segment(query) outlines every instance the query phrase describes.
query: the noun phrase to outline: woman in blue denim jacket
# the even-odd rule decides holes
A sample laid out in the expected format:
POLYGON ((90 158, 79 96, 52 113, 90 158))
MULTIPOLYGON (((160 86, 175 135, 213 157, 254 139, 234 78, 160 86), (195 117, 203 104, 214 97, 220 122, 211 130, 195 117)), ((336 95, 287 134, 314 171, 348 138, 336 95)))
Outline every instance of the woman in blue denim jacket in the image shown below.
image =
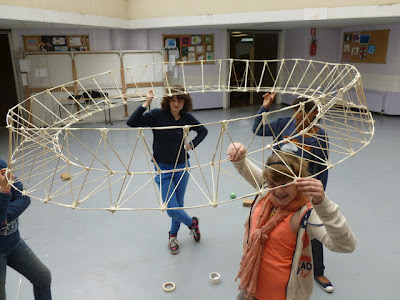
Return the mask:
POLYGON ((6 300, 5 284, 6 282, 6 271, 7 265, 26 277, 33 285, 34 296, 36 300, 51 300, 51 274, 49 270, 38 258, 20 236, 18 228, 19 223, 18 218, 30 204, 31 200, 27 195, 23 195, 20 191, 23 191, 23 186, 21 182, 15 179, 14 175, 8 171, 6 173, 7 164, 4 160, 0 159, 0 220, 1 224, 0 233, 0 300, 6 300), (10 180, 14 180, 14 185, 18 188, 16 189, 10 186, 6 177, 7 176, 10 180))

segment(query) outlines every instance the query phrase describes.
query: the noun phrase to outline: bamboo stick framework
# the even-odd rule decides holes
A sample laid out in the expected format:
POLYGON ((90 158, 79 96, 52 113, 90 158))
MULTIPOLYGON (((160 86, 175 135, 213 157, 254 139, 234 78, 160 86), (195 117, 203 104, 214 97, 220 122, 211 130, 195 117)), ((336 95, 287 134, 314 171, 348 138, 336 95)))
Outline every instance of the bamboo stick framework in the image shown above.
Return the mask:
MULTIPOLYGON (((236 141, 242 142, 248 147, 248 159, 264 168, 264 161, 282 142, 303 148, 305 155, 302 159, 321 165, 325 171, 353 156, 369 144, 374 134, 374 122, 366 103, 360 75, 355 66, 297 59, 289 59, 256 61, 229 59, 215 61, 213 65, 177 63, 171 73, 171 66, 166 62, 134 66, 106 72, 61 85, 33 95, 10 110, 7 116, 7 126, 10 132, 9 154, 9 166, 25 186, 23 193, 41 201, 75 209, 99 209, 113 212, 123 210, 166 210, 170 195, 164 204, 154 178, 163 172, 189 172, 191 179, 190 191, 196 195, 183 209, 212 206, 250 197, 265 192, 262 187, 254 188, 240 178, 233 169, 225 154, 229 144, 236 141), (286 97, 306 97, 317 106, 318 114, 310 126, 316 125, 326 132, 327 136, 315 133, 314 137, 325 154, 322 159, 314 155, 303 142, 307 128, 298 128, 282 140, 278 131, 271 137, 256 137, 250 130, 256 115, 246 116, 228 120, 218 120, 204 124, 211 132, 204 143, 211 146, 205 147, 201 144, 190 153, 191 159, 184 168, 165 171, 159 169, 151 149, 151 130, 179 129, 183 132, 182 144, 191 143, 194 137, 188 127, 140 128, 90 128, 81 126, 82 122, 105 110, 123 107, 126 115, 126 108, 141 105, 149 88, 154 90, 157 99, 189 92, 193 97, 197 93, 245 92, 276 92, 286 97), (82 91, 98 90, 105 96, 101 98, 91 98, 85 104, 71 93, 71 86, 82 91), (230 191, 225 190, 225 180, 236 182, 238 191, 236 199, 229 199, 230 191), (232 128, 247 123, 248 136, 236 136, 232 128), (115 78, 122 75, 126 88, 121 88, 115 78), (66 181, 59 176, 64 172, 70 173, 70 179, 66 181), (75 105, 67 107, 64 102, 69 98, 75 105), (183 91, 177 90, 176 86, 183 87, 183 91), (164 78, 162 85, 158 78, 164 78), (160 74, 153 74, 157 69, 160 74), (238 69, 245 70, 239 74, 238 69)), ((280 115, 304 114, 304 103, 264 113, 261 117, 260 130, 264 130, 280 115)))

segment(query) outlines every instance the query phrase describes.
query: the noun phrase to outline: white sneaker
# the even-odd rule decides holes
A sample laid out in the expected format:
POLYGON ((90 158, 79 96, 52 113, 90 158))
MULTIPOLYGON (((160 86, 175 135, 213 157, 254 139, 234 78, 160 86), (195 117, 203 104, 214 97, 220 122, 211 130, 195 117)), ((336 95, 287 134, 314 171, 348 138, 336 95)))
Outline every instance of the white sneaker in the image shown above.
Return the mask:
POLYGON ((326 283, 323 283, 320 281, 315 277, 314 278, 318 285, 321 289, 328 293, 332 293, 334 290, 334 289, 330 281, 328 280, 330 282, 326 283))
POLYGON ((169 237, 168 247, 171 254, 175 254, 179 253, 180 249, 179 247, 179 243, 175 234, 175 236, 170 234, 169 237))

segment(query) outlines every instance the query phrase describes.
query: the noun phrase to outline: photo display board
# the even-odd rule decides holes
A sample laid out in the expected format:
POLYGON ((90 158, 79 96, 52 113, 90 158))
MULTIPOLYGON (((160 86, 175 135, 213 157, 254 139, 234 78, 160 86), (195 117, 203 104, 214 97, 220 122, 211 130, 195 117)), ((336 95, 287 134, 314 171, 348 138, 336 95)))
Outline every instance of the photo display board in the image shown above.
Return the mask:
POLYGON ((390 30, 373 30, 369 31, 345 32, 343 36, 342 62, 365 63, 386 63, 386 60, 388 45, 389 34, 390 30))
POLYGON ((199 61, 203 60, 207 63, 213 63, 214 57, 214 34, 201 35, 197 34, 195 35, 163 35, 163 45, 166 50, 168 54, 169 59, 174 57, 176 61, 183 61, 196 63, 200 63, 199 61))
POLYGON ((89 35, 59 35, 55 36, 47 35, 41 36, 23 36, 24 49, 28 52, 67 52, 72 50, 77 51, 90 51, 89 39, 89 35))

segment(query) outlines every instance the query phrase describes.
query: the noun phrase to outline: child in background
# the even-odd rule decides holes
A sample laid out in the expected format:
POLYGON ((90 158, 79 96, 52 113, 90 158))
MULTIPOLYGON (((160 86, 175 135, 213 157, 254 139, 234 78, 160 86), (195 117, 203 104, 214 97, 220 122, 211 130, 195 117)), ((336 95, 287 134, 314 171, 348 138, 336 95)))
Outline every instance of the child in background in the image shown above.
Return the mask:
MULTIPOLYGON (((279 142, 285 139, 290 139, 291 143, 283 142, 274 148, 285 151, 290 151, 301 157, 309 159, 308 170, 311 175, 316 175, 316 178, 320 180, 326 190, 328 178, 328 171, 324 162, 328 159, 328 137, 325 131, 316 125, 309 126, 319 113, 316 105, 306 97, 300 97, 293 101, 292 105, 304 104, 304 111, 295 108, 293 117, 279 118, 265 126, 261 122, 262 115, 255 118, 252 130, 257 136, 272 136, 279 142), (293 138, 291 136, 295 133, 310 127, 305 135, 293 138)), ((312 242, 314 269, 314 278, 318 284, 325 292, 332 293, 333 289, 331 282, 323 275, 325 270, 322 244, 315 238, 312 242)), ((271 105, 275 99, 276 93, 267 93, 263 95, 263 102, 257 114, 261 114, 269 111, 271 105)))

